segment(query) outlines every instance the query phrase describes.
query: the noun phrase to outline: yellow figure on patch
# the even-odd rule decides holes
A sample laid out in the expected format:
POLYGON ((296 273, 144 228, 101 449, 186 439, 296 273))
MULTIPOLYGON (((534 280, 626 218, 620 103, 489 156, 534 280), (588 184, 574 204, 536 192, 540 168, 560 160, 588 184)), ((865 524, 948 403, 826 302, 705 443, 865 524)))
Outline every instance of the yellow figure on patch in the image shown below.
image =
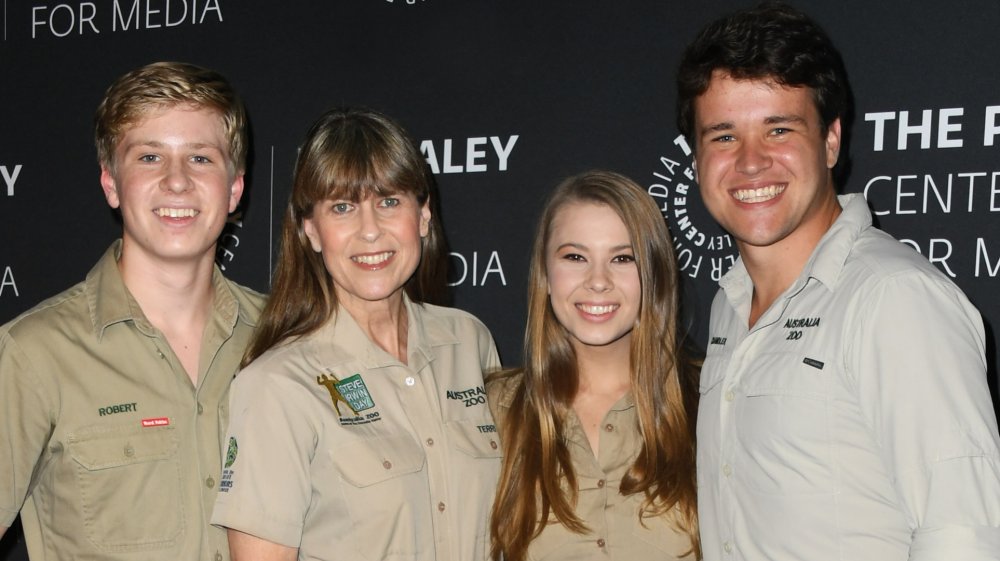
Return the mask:
POLYGON ((321 376, 317 376, 317 383, 326 387, 330 394, 333 404, 338 416, 342 415, 339 409, 339 402, 343 402, 356 416, 357 412, 353 407, 343 396, 335 385, 341 381, 334 376, 329 376, 325 374, 321 376))

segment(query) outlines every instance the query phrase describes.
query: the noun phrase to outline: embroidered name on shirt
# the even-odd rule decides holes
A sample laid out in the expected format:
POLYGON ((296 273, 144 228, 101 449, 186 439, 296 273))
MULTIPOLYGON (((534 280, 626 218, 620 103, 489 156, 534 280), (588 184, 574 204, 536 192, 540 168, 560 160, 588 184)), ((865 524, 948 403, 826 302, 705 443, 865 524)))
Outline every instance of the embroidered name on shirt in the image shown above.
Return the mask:
POLYGON ((133 403, 118 404, 110 406, 99 408, 98 411, 99 416, 103 416, 129 412, 137 412, 137 403, 133 402, 133 403))
POLYGON ((710 344, 715 345, 725 345, 727 341, 727 337, 711 337, 710 344))
POLYGON ((463 401, 466 407, 470 407, 476 405, 486 403, 486 392, 484 386, 479 386, 459 391, 449 390, 446 393, 446 398, 450 400, 458 400, 463 401))
POLYGON ((789 318, 784 326, 786 329, 794 329, 809 328, 818 326, 820 322, 820 318, 816 317, 817 318, 789 318))
POLYGON ((802 338, 804 332, 800 330, 806 328, 810 328, 818 326, 820 322, 820 318, 817 317, 813 318, 789 318, 784 325, 785 328, 790 330, 786 336, 786 340, 798 340, 802 338))

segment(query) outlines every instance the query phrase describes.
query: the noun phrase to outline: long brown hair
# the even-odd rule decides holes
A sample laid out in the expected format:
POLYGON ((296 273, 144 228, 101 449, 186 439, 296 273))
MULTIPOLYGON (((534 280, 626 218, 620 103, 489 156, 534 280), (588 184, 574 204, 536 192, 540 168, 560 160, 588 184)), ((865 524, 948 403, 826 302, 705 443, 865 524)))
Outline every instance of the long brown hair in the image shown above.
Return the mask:
POLYGON ((700 553, 697 523, 694 430, 698 363, 686 354, 678 326, 678 270, 671 239, 664 221, 649 195, 631 180, 614 172, 592 171, 569 178, 556 187, 541 216, 532 251, 529 278, 529 307, 524 346, 525 366, 518 370, 496 374, 494 378, 524 376, 505 418, 497 419, 506 448, 491 521, 491 557, 496 561, 523 561, 531 541, 540 534, 551 515, 568 529, 581 534, 588 530, 574 510, 578 489, 569 451, 561 437, 579 385, 576 357, 568 333, 554 315, 547 290, 546 251, 554 216, 566 204, 580 202, 603 204, 616 212, 628 229, 641 283, 640 311, 631 338, 630 357, 631 385, 642 443, 639 455, 622 480, 621 494, 645 494, 638 517, 666 516, 676 508, 676 525, 689 536, 696 556, 700 553), (568 494, 560 484, 564 478, 568 484, 568 494))
MULTIPOLYGON (((245 366, 275 345, 312 332, 325 323, 338 308, 331 278, 320 255, 314 251, 304 231, 303 221, 311 217, 316 203, 332 198, 358 201, 371 194, 412 193, 421 206, 430 201, 433 181, 426 163, 412 139, 400 125, 384 114, 366 108, 347 108, 327 111, 311 126, 300 149, 294 172, 292 188, 282 227, 280 249, 271 294, 254 337, 245 354, 241 366, 245 366)), ((428 235, 424 238, 420 265, 404 287, 414 302, 439 302, 443 296, 446 270, 443 233, 438 218, 432 215, 428 235)))

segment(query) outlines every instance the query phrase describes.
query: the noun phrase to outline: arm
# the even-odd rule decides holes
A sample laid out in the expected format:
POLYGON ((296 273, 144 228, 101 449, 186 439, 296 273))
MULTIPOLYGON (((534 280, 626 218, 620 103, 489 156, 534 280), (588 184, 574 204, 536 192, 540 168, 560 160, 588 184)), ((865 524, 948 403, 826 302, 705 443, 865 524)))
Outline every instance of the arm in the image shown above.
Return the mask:
POLYGON ((854 372, 861 408, 880 444, 880 453, 896 488, 900 509, 912 531, 910 560, 960 560, 1000 559, 1000 456, 995 418, 986 379, 983 326, 978 313, 957 289, 943 280, 925 275, 903 274, 885 280, 860 301, 861 310, 848 362, 854 372))
POLYGON ((230 529, 227 532, 232 561, 297 561, 298 549, 270 542, 252 535, 230 529))

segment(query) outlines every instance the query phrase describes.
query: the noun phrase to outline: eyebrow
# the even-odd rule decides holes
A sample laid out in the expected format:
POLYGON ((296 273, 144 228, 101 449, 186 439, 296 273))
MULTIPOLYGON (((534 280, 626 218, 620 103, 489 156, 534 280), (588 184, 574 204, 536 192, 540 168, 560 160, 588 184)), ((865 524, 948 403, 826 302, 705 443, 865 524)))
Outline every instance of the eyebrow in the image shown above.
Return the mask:
MULTIPOLYGON (((166 144, 158 141, 150 140, 144 141, 136 141, 129 144, 124 147, 126 152, 134 148, 141 147, 157 148, 158 149, 166 147, 166 144)), ((217 150, 221 152, 226 152, 221 146, 213 143, 193 142, 180 145, 184 148, 198 150, 202 150, 207 148, 217 150)))
MULTIPOLYGON (((774 115, 764 118, 763 124, 768 125, 792 123, 806 123, 806 119, 798 115, 790 114, 792 115, 774 115)), ((735 124, 730 121, 722 121, 706 127, 702 130, 702 136, 708 134, 729 131, 735 129, 735 124)))
MULTIPOLYGON (((557 252, 565 248, 570 248, 584 250, 590 249, 586 246, 575 242, 567 242, 562 244, 555 248, 557 252)), ((633 247, 631 243, 623 244, 616 246, 611 247, 610 250, 613 252, 628 250, 633 250, 633 247)))

